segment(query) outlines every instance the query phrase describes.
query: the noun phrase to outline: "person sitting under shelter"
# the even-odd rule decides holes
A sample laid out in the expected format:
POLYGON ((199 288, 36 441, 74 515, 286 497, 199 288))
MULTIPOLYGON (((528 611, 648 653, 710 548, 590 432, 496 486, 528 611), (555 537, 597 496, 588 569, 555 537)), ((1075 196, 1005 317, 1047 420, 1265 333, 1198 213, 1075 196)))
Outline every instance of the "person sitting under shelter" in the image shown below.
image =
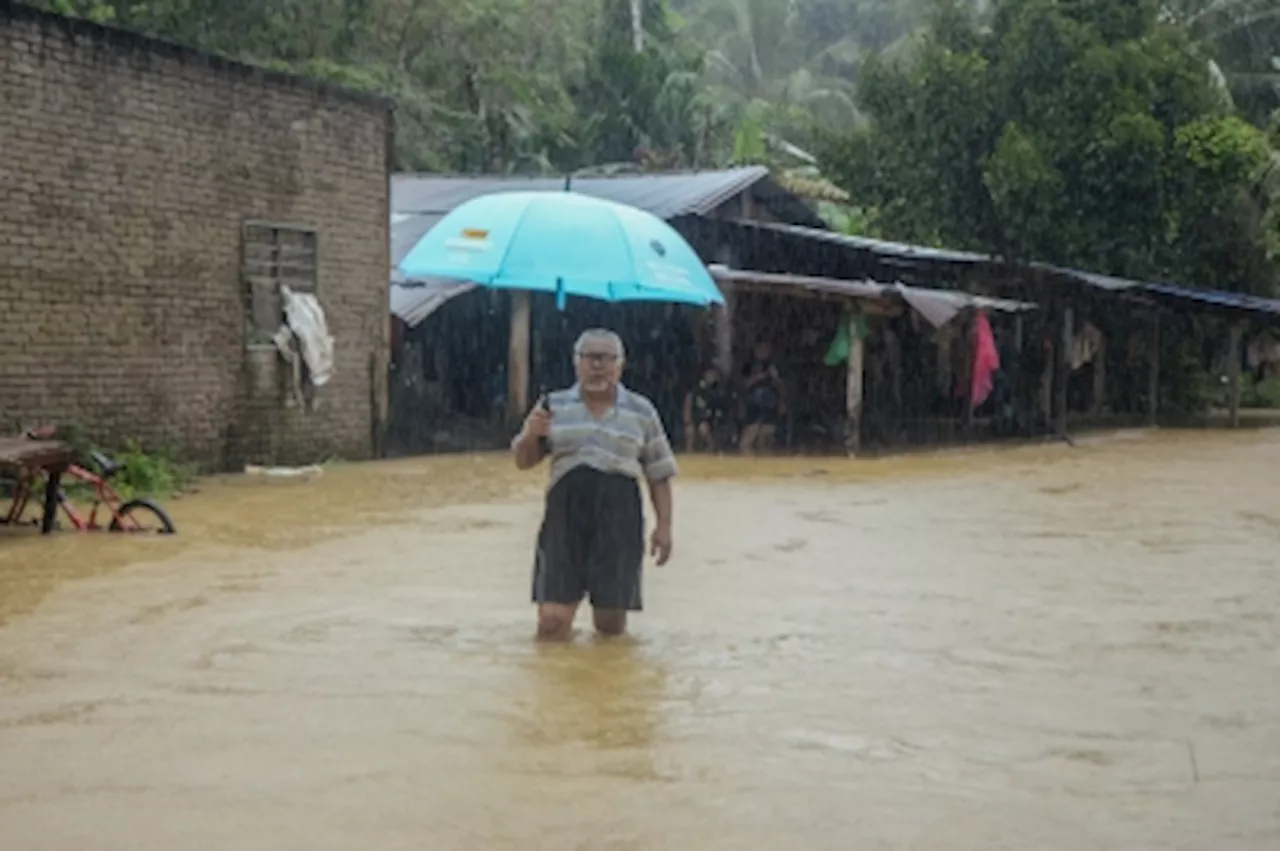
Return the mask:
POLYGON ((773 359, 772 344, 766 340, 760 340, 755 345, 752 358, 743 369, 743 386, 745 393, 745 409, 739 445, 744 454, 751 454, 760 449, 772 449, 777 429, 785 413, 785 397, 783 384, 773 359))
POLYGON ((706 367, 698 383, 685 396, 683 408, 683 420, 686 451, 693 452, 700 448, 717 451, 727 418, 728 404, 724 386, 718 368, 712 365, 706 367))

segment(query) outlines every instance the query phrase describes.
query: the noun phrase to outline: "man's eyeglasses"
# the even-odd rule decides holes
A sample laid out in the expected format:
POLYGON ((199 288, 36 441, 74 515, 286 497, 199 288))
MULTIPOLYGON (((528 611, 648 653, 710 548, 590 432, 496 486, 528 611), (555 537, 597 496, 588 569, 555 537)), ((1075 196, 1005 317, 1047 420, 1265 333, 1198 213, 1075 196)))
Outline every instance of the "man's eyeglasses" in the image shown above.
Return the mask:
POLYGON ((587 362, 593 365, 610 365, 618 361, 619 357, 618 354, 610 352, 580 352, 578 355, 579 359, 587 362))

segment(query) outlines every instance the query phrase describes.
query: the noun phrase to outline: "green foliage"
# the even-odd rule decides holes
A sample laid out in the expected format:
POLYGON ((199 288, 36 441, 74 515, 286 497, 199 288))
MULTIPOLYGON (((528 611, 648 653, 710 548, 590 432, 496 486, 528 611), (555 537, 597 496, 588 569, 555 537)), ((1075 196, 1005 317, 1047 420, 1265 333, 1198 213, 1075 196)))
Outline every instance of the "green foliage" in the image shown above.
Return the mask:
POLYGON ((649 159, 668 167, 705 165, 711 158, 711 137, 719 134, 712 106, 699 82, 703 57, 684 40, 676 35, 661 1, 647 0, 640 5, 646 23, 641 50, 634 49, 629 0, 604 0, 602 18, 596 25, 596 49, 589 54, 581 80, 569 83, 569 92, 579 116, 572 167, 649 159))
POLYGON ((1280 195, 1264 185, 1275 158, 1262 132, 1229 112, 1206 70, 1206 50, 1182 28, 1162 22, 1156 2, 1113 3, 1106 0, 1002 0, 987 28, 958 3, 942 2, 910 58, 871 57, 861 69, 859 103, 871 126, 848 133, 820 133, 816 148, 824 171, 862 204, 878 209, 880 226, 890 238, 988 251, 1134 277, 1179 280, 1195 286, 1270 294, 1277 288, 1280 195))
POLYGON ((882 236, 878 223, 878 210, 851 205, 822 202, 819 206, 819 212, 828 223, 833 230, 846 235, 878 238, 882 236))
POLYGON ((206 50, 392 97, 397 103, 395 170, 550 173, 620 163, 651 169, 755 163, 789 169, 795 147, 821 153, 825 168, 886 235, 926 243, 991 249, 1139 275, 1191 269, 1198 284, 1267 291, 1267 263, 1279 239, 1280 170, 1237 192, 1257 147, 1242 125, 1196 125, 1228 116, 1233 101, 1259 126, 1280 106, 1273 65, 1280 25, 1269 0, 1133 0, 641 0, 636 21, 629 0, 64 0, 33 0, 39 5, 165 37, 206 50), (1205 233, 1223 220, 1244 236, 1197 251, 1205 233), (1207 72, 1210 56, 1225 70, 1225 89, 1207 72), (1242 260, 1220 261, 1243 244, 1242 260), (634 25, 642 31, 641 51, 634 48, 634 25), (1211 213, 1193 204, 1211 198, 1211 213))
POLYGON ((196 471, 194 466, 180 461, 172 450, 164 447, 146 451, 136 440, 127 440, 121 450, 114 453, 103 453, 124 467, 111 482, 125 500, 137 496, 168 497, 185 489, 193 479, 196 471))
MULTIPOLYGON (((73 423, 59 426, 55 438, 70 445, 77 463, 96 474, 101 472, 92 461, 92 452, 97 451, 124 467, 110 482, 124 499, 147 496, 159 498, 169 497, 185 489, 195 478, 197 471, 194 465, 180 461, 171 447, 155 447, 145 448, 135 439, 126 440, 121 447, 110 448, 101 446, 92 440, 81 425, 73 423)), ((77 502, 92 497, 92 491, 87 485, 68 479, 65 484, 69 497, 77 502)))
POLYGON ((864 122, 854 97, 861 61, 868 52, 907 45, 931 0, 641 0, 635 22, 631 0, 243 0, 31 0, 50 9, 153 34, 227 56, 391 96, 398 103, 395 169, 424 171, 555 172, 629 161, 646 168, 717 167, 736 162, 776 162, 773 139, 805 147, 815 126, 845 131, 864 122), (642 34, 640 51, 633 40, 637 25, 642 34))
POLYGON ((1164 0, 1163 11, 1166 19, 1179 23, 1208 44, 1214 57, 1213 75, 1219 79, 1221 92, 1249 120, 1257 126, 1265 126, 1269 118, 1280 106, 1280 17, 1274 0, 1164 0))
POLYGON ((1266 378, 1261 381, 1255 381, 1252 375, 1244 374, 1241 378, 1241 406, 1247 408, 1280 409, 1280 377, 1272 377, 1266 378))

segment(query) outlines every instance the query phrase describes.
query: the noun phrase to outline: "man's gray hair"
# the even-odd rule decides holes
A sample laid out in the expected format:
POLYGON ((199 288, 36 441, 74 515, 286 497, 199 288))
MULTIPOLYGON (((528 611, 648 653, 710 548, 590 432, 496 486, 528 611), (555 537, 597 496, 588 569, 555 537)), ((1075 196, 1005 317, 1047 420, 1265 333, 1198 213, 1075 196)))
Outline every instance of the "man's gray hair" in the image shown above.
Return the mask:
POLYGON ((615 347, 620 362, 625 362, 626 357, 625 346, 620 336, 611 330, 600 328, 594 328, 583 331, 578 338, 573 349, 573 353, 575 360, 581 356, 587 343, 594 341, 605 341, 610 343, 615 347))

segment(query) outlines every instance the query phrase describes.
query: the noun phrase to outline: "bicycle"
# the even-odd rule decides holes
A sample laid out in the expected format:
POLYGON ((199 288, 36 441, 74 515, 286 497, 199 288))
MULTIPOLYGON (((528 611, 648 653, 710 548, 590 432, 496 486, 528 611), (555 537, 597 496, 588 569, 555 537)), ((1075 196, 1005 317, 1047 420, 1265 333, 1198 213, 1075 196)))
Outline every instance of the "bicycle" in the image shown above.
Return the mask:
MULTIPOLYGON (((91 451, 88 456, 101 471, 99 475, 74 463, 61 475, 64 483, 68 478, 89 486, 93 493, 93 502, 87 516, 77 509, 63 487, 59 487, 56 500, 58 506, 75 531, 146 532, 161 534, 175 534, 176 528, 166 510, 153 500, 146 498, 125 499, 110 485, 110 480, 126 468, 101 452, 91 451)), ((34 498, 36 505, 43 505, 44 499, 36 493, 49 485, 42 472, 32 471, 11 481, 12 499, 8 513, 0 521, 0 525, 15 525, 23 522, 25 511, 34 498)), ((28 430, 25 437, 37 440, 51 437, 51 429, 46 428, 28 430)))

